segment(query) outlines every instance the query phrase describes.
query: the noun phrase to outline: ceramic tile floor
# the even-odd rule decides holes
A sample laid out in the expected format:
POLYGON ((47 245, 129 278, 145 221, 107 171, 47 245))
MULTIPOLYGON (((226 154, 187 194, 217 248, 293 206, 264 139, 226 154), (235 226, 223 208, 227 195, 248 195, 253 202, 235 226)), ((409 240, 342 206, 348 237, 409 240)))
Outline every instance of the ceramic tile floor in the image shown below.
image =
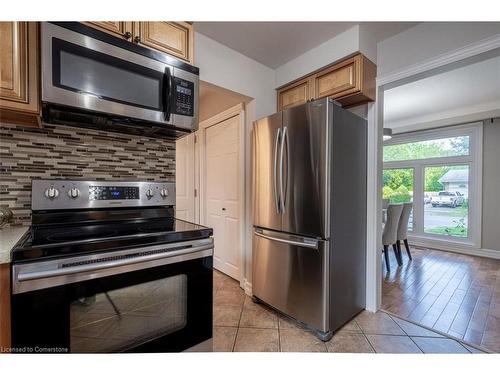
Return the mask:
POLYGON ((214 270, 214 351, 223 352, 239 351, 248 352, 321 352, 354 353, 483 353, 474 348, 383 312, 371 313, 364 311, 338 331, 330 341, 325 343, 286 317, 262 305, 253 303, 236 281, 214 270))

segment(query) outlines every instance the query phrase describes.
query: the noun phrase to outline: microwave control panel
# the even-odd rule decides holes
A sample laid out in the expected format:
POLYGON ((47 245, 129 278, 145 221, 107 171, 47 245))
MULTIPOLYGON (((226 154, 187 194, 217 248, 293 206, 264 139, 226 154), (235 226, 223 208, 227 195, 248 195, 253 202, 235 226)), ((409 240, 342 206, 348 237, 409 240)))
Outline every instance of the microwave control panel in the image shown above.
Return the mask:
POLYGON ((172 77, 173 85, 173 98, 172 113, 180 115, 189 116, 194 116, 194 83, 190 81, 182 79, 177 77, 172 77))

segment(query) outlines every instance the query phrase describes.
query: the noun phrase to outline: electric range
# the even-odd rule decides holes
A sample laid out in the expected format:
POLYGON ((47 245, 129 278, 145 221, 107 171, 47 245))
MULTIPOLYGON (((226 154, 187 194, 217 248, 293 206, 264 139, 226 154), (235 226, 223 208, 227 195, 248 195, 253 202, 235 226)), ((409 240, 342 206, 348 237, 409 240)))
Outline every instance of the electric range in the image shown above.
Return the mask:
POLYGON ((64 352, 90 353, 105 352, 164 352, 190 350, 211 350, 212 324, 212 278, 213 248, 212 229, 175 218, 175 187, 174 183, 59 180, 32 180, 32 226, 12 251, 12 344, 14 352, 64 352))

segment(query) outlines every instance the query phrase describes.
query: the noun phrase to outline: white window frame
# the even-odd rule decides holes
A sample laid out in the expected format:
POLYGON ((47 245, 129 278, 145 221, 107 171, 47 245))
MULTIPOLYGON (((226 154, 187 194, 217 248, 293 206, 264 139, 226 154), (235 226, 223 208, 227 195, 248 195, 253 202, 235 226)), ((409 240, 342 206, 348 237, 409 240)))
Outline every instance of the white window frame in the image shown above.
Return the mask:
POLYGON ((414 206, 413 215, 413 230, 408 234, 409 240, 412 244, 446 250, 450 250, 459 248, 463 250, 481 248, 482 187, 482 148, 483 142, 482 129, 482 122, 468 123, 444 128, 396 134, 391 140, 384 142, 384 146, 463 136, 469 136, 469 155, 437 157, 414 160, 395 161, 383 162, 383 169, 413 168, 414 172, 413 181, 414 186, 413 199, 414 206), (469 201, 468 224, 468 237, 464 238, 434 234, 424 232, 424 206, 423 202, 424 196, 425 167, 441 165, 469 165, 469 188, 468 195, 469 201))

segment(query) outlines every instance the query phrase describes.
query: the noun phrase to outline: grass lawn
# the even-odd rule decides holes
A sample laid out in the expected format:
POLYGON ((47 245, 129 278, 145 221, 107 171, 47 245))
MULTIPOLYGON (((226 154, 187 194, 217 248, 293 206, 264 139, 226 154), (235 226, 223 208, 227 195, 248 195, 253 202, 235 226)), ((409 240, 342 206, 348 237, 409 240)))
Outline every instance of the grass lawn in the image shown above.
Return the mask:
POLYGON ((467 228, 448 227, 442 226, 440 227, 426 228, 425 231, 426 233, 441 234, 446 235, 463 237, 467 237, 467 228))
POLYGON ((424 208, 426 216, 427 215, 439 216, 454 217, 464 217, 468 215, 468 207, 460 206, 453 208, 445 206, 448 210, 444 210, 434 211, 431 209, 437 210, 440 208, 438 207, 430 209, 424 208))

